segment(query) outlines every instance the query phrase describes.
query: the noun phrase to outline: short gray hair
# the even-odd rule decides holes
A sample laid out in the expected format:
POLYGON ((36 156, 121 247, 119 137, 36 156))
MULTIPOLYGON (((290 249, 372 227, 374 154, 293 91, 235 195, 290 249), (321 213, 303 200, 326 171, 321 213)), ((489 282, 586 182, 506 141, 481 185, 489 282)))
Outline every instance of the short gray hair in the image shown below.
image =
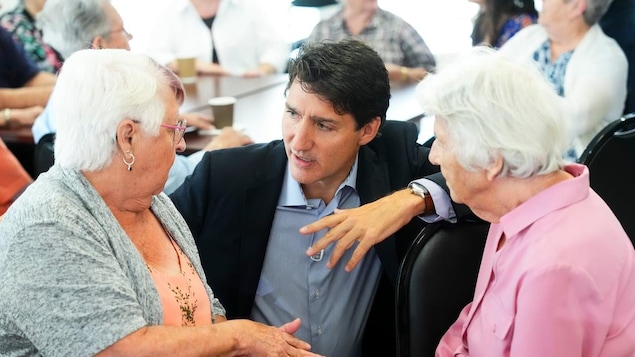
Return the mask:
POLYGON ((449 146, 463 168, 473 171, 485 169, 499 157, 504 161, 501 176, 523 178, 552 172, 564 166, 563 155, 570 143, 566 122, 558 96, 536 68, 527 64, 515 63, 487 47, 477 47, 437 74, 430 74, 422 81, 417 89, 417 95, 427 114, 447 123, 449 146))
POLYGON ((109 36, 112 24, 105 10, 105 4, 109 4, 111 0, 47 0, 42 10, 37 16, 37 24, 43 31, 43 40, 61 54, 65 59, 78 50, 90 48, 93 39, 99 36, 109 36))
POLYGON ((68 168, 86 171, 96 171, 110 164, 117 151, 116 135, 117 127, 122 120, 129 119, 139 121, 142 130, 153 136, 158 135, 160 126, 165 116, 165 107, 163 97, 167 91, 174 94, 178 103, 182 104, 184 97, 184 89, 178 78, 172 71, 158 64, 148 56, 120 49, 91 49, 77 51, 66 60, 60 72, 50 103, 51 115, 57 119, 57 131, 55 145, 55 163, 68 168))
POLYGON ((586 0, 587 5, 586 9, 583 13, 584 20, 587 25, 592 26, 599 22, 601 18, 606 12, 611 4, 613 0, 586 0))

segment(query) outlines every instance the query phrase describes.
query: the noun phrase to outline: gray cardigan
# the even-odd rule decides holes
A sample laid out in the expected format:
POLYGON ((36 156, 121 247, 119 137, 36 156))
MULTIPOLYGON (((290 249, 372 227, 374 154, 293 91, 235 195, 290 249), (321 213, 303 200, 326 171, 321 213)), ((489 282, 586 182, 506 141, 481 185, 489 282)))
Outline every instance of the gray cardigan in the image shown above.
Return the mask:
MULTIPOLYGON (((60 168, 56 165, 46 173, 41 175, 13 205, 0 223, 0 356, 32 356, 36 355, 59 356, 92 356, 120 339, 144 326, 162 324, 162 306, 152 278, 140 254, 96 191, 80 172, 60 168)), ((206 287, 214 314, 225 315, 225 311, 207 284, 194 241, 187 225, 168 197, 161 194, 152 198, 151 208, 193 264, 206 287)))

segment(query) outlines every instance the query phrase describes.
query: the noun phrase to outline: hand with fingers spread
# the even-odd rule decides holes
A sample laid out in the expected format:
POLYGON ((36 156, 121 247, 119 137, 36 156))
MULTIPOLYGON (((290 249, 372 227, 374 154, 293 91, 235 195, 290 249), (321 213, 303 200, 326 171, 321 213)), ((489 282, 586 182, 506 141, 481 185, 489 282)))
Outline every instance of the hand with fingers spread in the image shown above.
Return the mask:
POLYGON ((236 341, 238 345, 235 350, 238 356, 287 357, 287 356, 302 357, 320 357, 320 355, 310 352, 311 345, 291 335, 300 328, 301 323, 300 319, 296 319, 277 328, 248 320, 230 320, 222 324, 227 328, 229 324, 234 326, 237 338, 236 341))
POLYGON ((328 232, 311 247, 305 253, 310 256, 315 254, 329 245, 337 241, 336 245, 327 265, 329 269, 335 266, 346 251, 352 247, 355 241, 359 242, 345 268, 349 272, 353 270, 369 250, 376 244, 381 242, 405 225, 414 217, 424 211, 424 201, 419 197, 411 194, 408 189, 403 189, 383 198, 353 209, 340 210, 336 209, 334 214, 299 229, 301 234, 311 234, 326 228, 330 228, 328 232))

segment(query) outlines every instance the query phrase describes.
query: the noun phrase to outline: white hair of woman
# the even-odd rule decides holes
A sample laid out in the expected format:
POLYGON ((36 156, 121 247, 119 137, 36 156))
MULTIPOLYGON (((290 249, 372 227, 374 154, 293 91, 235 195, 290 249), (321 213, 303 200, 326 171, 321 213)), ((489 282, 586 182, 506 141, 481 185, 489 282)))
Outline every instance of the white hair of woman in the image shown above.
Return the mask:
POLYGON ((485 47, 476 47, 459 61, 453 63, 451 69, 427 76, 417 88, 417 95, 427 114, 435 116, 435 120, 443 120, 447 125, 450 143, 459 164, 466 169, 472 171, 486 168, 499 157, 504 161, 500 175, 522 178, 549 173, 564 167, 563 154, 571 144, 565 120, 556 94, 540 73, 534 67, 513 62, 485 47))
POLYGON ((95 37, 100 36, 108 37, 112 35, 111 31, 112 23, 105 10, 105 5, 110 3, 110 0, 47 0, 42 10, 37 16, 37 25, 43 30, 43 40, 61 54, 63 58, 67 58, 77 50, 90 48, 95 37))
POLYGON ((90 49, 76 52, 67 59, 59 75, 55 90, 55 100, 52 104, 52 114, 58 118, 58 131, 55 143, 55 154, 56 162, 63 167, 86 171, 95 171, 109 165, 117 150, 116 135, 117 126, 123 119, 132 119, 140 122, 142 130, 152 136, 157 136, 166 110, 159 91, 173 90, 180 105, 184 98, 184 90, 177 76, 170 70, 158 64, 147 56, 140 54, 133 54, 125 50, 104 50, 90 49), (67 65, 73 66, 73 71, 64 71, 67 65))

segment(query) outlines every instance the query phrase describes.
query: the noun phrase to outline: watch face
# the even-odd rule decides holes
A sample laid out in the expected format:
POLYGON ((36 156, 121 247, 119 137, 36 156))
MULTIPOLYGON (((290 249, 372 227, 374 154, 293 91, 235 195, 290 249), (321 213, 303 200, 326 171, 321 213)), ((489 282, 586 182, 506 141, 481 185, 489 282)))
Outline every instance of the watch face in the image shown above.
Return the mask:
POLYGON ((425 199, 426 194, 428 194, 427 190, 422 185, 415 183, 411 183, 409 186, 411 193, 415 194, 425 199))

